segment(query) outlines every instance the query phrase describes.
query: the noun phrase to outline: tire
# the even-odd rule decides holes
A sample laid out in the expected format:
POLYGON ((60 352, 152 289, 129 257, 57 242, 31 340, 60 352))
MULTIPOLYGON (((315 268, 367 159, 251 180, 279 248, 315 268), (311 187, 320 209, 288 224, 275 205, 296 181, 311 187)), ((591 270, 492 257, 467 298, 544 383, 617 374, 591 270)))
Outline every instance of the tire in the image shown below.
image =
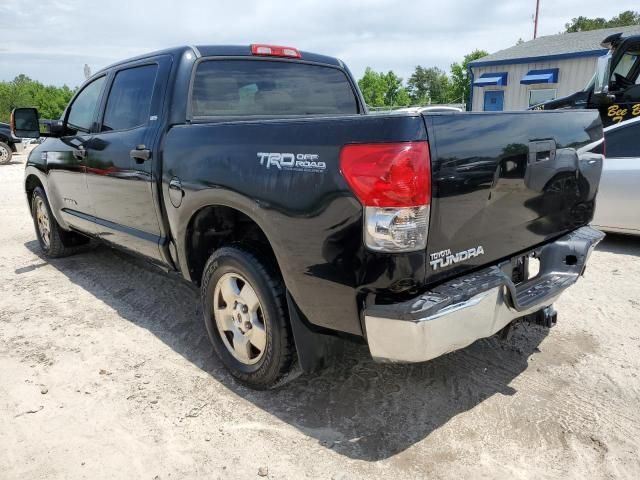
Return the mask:
POLYGON ((13 152, 12 151, 11 147, 7 144, 3 142, 0 141, 0 164, 8 164, 11 160, 13 152))
POLYGON ((76 235, 61 228, 52 214, 45 192, 41 187, 36 187, 31 198, 31 211, 38 240, 43 253, 50 258, 57 258, 67 256, 73 253, 74 249, 72 247, 80 243, 75 239, 76 235))
POLYGON ((287 313, 284 285, 279 272, 252 249, 242 244, 233 244, 216 250, 209 259, 204 269, 201 286, 201 295, 205 325, 215 352, 230 373, 242 383, 252 388, 262 390, 280 386, 297 376, 297 356, 287 313))

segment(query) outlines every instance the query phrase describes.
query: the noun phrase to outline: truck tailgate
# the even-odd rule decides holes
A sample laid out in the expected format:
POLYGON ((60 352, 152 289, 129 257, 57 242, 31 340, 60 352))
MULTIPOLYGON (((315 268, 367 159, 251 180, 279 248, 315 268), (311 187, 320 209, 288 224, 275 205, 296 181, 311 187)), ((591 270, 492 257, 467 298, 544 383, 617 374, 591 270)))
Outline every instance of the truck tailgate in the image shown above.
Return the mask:
POLYGON ((602 167, 602 156, 584 151, 584 147, 602 139, 602 125, 597 111, 573 111, 547 112, 424 114, 431 146, 433 196, 427 252, 428 256, 427 281, 440 280, 527 250, 589 222, 593 215, 595 197, 602 167))

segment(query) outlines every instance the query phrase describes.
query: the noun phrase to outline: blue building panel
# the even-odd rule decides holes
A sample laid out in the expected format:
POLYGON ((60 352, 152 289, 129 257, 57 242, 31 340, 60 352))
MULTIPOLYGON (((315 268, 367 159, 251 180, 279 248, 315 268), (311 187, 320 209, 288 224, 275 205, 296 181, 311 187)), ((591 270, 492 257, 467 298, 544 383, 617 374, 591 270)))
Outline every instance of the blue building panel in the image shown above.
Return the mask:
POLYGON ((531 70, 521 79, 520 83, 525 85, 534 84, 545 84, 558 83, 559 69, 554 67, 553 69, 531 70))
POLYGON ((474 87, 497 86, 506 86, 507 84, 508 72, 495 72, 491 73, 484 73, 472 83, 474 87))

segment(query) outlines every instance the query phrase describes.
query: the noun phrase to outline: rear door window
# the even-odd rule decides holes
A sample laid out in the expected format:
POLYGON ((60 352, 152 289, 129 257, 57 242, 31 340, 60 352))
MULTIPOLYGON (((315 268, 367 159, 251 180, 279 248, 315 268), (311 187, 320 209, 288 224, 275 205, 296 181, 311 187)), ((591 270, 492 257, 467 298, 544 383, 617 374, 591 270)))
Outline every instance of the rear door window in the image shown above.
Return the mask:
POLYGON ((124 130, 144 125, 148 122, 151 103, 158 65, 152 64, 119 71, 116 75, 111 88, 107 102, 101 131, 124 130))
POLYGON ((638 139, 640 136, 640 122, 634 122, 633 124, 627 125, 622 125, 605 133, 606 149, 606 157, 617 158, 640 158, 640 143, 638 139))
POLYGON ((359 113, 358 102, 352 86, 344 72, 336 68, 292 62, 256 60, 211 60, 202 62, 198 65, 194 79, 191 102, 192 117, 226 116, 305 115, 338 115, 359 113))

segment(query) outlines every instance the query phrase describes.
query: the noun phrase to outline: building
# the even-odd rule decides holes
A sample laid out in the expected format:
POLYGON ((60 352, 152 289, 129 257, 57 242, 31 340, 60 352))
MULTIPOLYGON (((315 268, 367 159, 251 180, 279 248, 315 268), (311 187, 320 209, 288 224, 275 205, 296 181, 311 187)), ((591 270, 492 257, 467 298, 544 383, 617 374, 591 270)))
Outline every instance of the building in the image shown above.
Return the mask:
POLYGON ((631 26, 545 36, 497 52, 470 63, 472 89, 471 98, 472 111, 524 110, 533 105, 571 94, 584 88, 593 77, 596 67, 597 58, 608 52, 599 45, 606 37, 614 33, 621 32, 625 35, 640 34, 640 26, 631 26))

